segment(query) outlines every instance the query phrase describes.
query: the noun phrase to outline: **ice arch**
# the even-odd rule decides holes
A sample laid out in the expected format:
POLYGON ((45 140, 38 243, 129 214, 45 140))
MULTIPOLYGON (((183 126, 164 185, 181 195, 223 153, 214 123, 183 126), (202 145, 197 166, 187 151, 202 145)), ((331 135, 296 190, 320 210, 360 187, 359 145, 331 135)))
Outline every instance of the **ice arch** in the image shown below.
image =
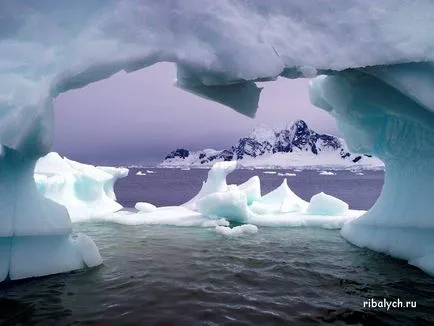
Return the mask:
MULTIPOLYGON (((414 1, 340 0, 329 2, 238 0, 175 0, 151 1, 129 0, 82 0, 63 2, 52 0, 3 0, 0 5, 0 143, 2 147, 0 188, 2 192, 0 208, 5 212, 0 221, 1 239, 0 279, 25 277, 37 274, 14 274, 14 266, 20 262, 15 253, 30 253, 31 243, 19 240, 21 236, 31 236, 43 242, 42 237, 53 235, 70 242, 68 220, 61 207, 46 202, 34 192, 34 182, 31 176, 35 160, 48 152, 52 141, 53 118, 52 100, 61 93, 106 78, 121 70, 134 71, 158 62, 169 61, 177 64, 178 76, 177 85, 186 90, 224 104, 248 116, 254 116, 261 90, 254 82, 274 80, 278 76, 291 78, 308 77, 325 74, 330 77, 317 79, 312 83, 312 98, 314 103, 334 114, 352 147, 371 152, 384 159, 387 167, 386 182, 380 199, 370 212, 357 222, 345 226, 342 233, 349 241, 407 259, 428 271, 433 271, 430 261, 433 215, 429 191, 432 178, 429 173, 434 155, 431 144, 433 99, 429 91, 433 82, 431 63, 434 59, 434 2, 427 0, 414 1), (23 233, 19 221, 26 220, 23 233)), ((42 266, 37 275, 56 273, 76 268, 84 262, 71 242, 62 257, 66 257, 63 262, 49 270, 44 267, 45 261, 41 258, 34 264, 42 266)))

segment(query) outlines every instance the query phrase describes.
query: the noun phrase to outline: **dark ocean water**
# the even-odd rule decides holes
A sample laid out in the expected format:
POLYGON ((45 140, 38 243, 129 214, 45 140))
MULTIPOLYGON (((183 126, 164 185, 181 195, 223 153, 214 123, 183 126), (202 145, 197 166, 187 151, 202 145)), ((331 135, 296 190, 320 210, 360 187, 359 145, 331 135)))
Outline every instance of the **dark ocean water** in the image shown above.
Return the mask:
MULTIPOLYGON (((337 230, 297 228, 260 228, 257 234, 230 238, 222 236, 209 229, 202 228, 155 226, 127 226, 108 223, 84 223, 73 225, 76 232, 85 232, 95 240, 104 259, 104 265, 96 269, 18 282, 0 286, 0 325, 9 325, 245 325, 434 325, 434 279, 402 261, 351 245, 341 238, 337 230), (363 301, 369 299, 384 300, 391 301, 395 299, 416 301, 416 308, 386 310, 363 308, 363 301)), ((137 201, 147 201, 159 205, 177 205, 189 199, 199 190, 202 180, 206 178, 207 170, 192 170, 188 171, 153 169, 156 173, 137 177, 134 170, 115 187, 120 203, 130 207, 137 201)), ((288 177, 288 185, 305 200, 321 190, 348 202, 354 209, 367 209, 374 203, 380 192, 384 174, 380 171, 367 172, 361 177, 345 170, 334 176, 319 176, 317 171, 297 172, 297 177, 288 177)), ((261 171, 239 170, 229 176, 229 183, 241 183, 256 173, 260 176, 264 193, 280 185, 283 176, 265 174, 261 171)))

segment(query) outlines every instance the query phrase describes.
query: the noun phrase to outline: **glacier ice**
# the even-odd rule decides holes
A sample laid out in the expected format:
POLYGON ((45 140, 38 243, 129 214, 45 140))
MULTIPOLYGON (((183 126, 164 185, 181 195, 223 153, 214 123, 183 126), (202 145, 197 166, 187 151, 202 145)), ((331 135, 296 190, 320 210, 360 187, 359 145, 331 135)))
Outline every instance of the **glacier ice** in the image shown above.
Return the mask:
POLYGON ((79 221, 94 216, 101 216, 119 210, 123 208, 116 200, 114 189, 115 182, 120 178, 125 178, 128 174, 128 169, 115 167, 95 166, 84 164, 67 159, 54 152, 51 152, 37 161, 34 176, 38 190, 42 194, 46 197, 66 207, 73 222, 79 221))
MULTIPOLYGON (((122 70, 130 72, 164 61, 177 63, 177 86, 200 96, 222 103, 247 116, 255 116, 261 90, 254 82, 275 80, 279 76, 290 78, 313 77, 316 73, 329 76, 314 78, 311 88, 311 102, 334 115, 351 151, 374 154, 385 162, 386 178, 381 197, 368 213, 344 226, 341 234, 353 243, 419 263, 434 274, 428 262, 432 251, 433 227, 431 191, 433 158, 433 124, 434 98, 431 91, 433 83, 434 34, 426 32, 433 29, 434 3, 428 0, 414 1, 341 0, 311 4, 305 1, 275 1, 265 4, 260 0, 245 1, 175 0, 170 2, 133 0, 127 1, 53 1, 3 0, 0 5, 0 106, 2 113, 0 120, 1 167, 0 206, 3 213, 1 229, 3 251, 11 253, 4 241, 21 239, 19 233, 43 238, 61 233, 67 237, 69 220, 66 210, 45 200, 37 192, 33 172, 36 160, 49 152, 54 126, 53 101, 59 94, 106 78, 122 70)), ((65 260, 54 268, 42 259, 28 268, 47 266, 37 273, 53 273, 77 267, 71 241, 58 244, 59 252, 66 249, 64 258, 71 257, 70 264, 65 260)), ((31 242, 23 242, 20 251, 31 250, 31 242)), ((59 187, 61 182, 59 178, 51 180, 50 187, 59 187)), ((1 268, 5 274, 10 267, 4 259, 1 268)), ((81 185, 89 185, 89 179, 84 176, 81 185)))

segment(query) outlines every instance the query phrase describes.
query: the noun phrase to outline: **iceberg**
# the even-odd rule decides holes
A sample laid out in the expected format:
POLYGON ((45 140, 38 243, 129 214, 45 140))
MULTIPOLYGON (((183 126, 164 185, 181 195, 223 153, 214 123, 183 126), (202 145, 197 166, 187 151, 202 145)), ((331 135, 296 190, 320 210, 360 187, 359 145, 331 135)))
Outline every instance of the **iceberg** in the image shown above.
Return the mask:
MULTIPOLYGON (((350 210, 348 204, 339 199, 324 193, 320 193, 312 197, 309 203, 296 195, 289 187, 285 178, 281 185, 262 197, 259 177, 255 176, 240 185, 227 185, 226 176, 236 168, 236 161, 216 162, 209 172, 207 178, 198 194, 185 204, 179 207, 158 208, 148 203, 136 203, 139 213, 123 212, 116 214, 116 221, 121 223, 124 215, 126 224, 131 224, 132 219, 138 224, 161 224, 183 226, 202 226, 207 227, 212 226, 219 221, 223 221, 223 226, 230 222, 235 223, 277 227, 295 227, 304 226, 340 229, 345 222, 352 220, 362 215, 366 211, 350 210)), ((113 217, 108 216, 104 219, 113 221, 113 217)))
POLYGON ((294 193, 289 187, 286 177, 279 187, 262 196, 260 190, 260 179, 256 175, 241 185, 227 185, 226 177, 236 166, 236 161, 229 162, 219 162, 214 164, 201 191, 191 200, 184 207, 199 214, 205 218, 213 220, 221 218, 230 222, 273 227, 298 227, 303 226, 333 229, 340 229, 344 223, 356 219, 366 211, 350 210, 348 204, 339 199, 324 193, 315 194, 308 203, 294 193), (218 187, 206 187, 207 184, 212 185, 223 185, 218 187), (208 189, 205 195, 204 188, 208 189))
MULTIPOLYGON (((316 195, 308 202, 297 196, 289 187, 285 178, 281 185, 269 193, 262 196, 259 176, 255 176, 240 185, 227 184, 227 175, 233 171, 237 165, 236 161, 216 162, 208 173, 207 180, 203 182, 201 190, 188 202, 180 206, 157 207, 150 203, 139 202, 134 205, 137 211, 121 210, 107 215, 88 217, 86 221, 102 221, 130 225, 152 225, 156 224, 188 227, 197 226, 202 227, 229 226, 230 223, 245 224, 274 227, 298 227, 302 226, 335 229, 340 229, 345 222, 355 219, 366 211, 351 210, 345 202, 332 196, 322 193, 316 195)), ((233 231, 225 231, 220 228, 221 232, 227 233, 233 231)))
POLYGON ((73 223, 79 221, 95 216, 100 216, 117 211, 123 208, 116 200, 114 189, 115 182, 120 178, 125 178, 128 174, 128 169, 124 168, 107 167, 101 166, 97 167, 73 161, 66 158, 62 158, 59 154, 52 152, 37 161, 35 169, 34 177, 38 191, 47 198, 66 207, 73 223))
POLYGON ((351 71, 336 76, 318 77, 311 81, 310 88, 311 102, 334 115, 351 151, 358 148, 367 153, 379 157, 385 164, 385 181, 380 197, 369 211, 356 220, 346 223, 340 231, 343 237, 356 245, 404 259, 433 275, 434 271, 429 268, 434 246, 434 220, 432 214, 430 192, 433 180, 431 169, 434 159, 434 117, 431 113, 434 109, 434 98, 428 93, 423 92, 434 80, 431 76, 434 71, 428 63, 413 63, 386 67, 370 68, 351 71))
MULTIPOLYGON (((270 82, 278 78, 313 78, 310 88, 311 102, 334 115, 351 152, 372 154, 385 162, 386 174, 384 188, 375 206, 361 217, 344 225, 342 235, 352 243, 414 262, 433 274, 429 261, 434 248, 433 207, 430 195, 434 152, 433 139, 434 33, 426 33, 434 28, 434 3, 428 0, 414 1, 340 0, 313 4, 305 1, 275 1, 266 4, 262 1, 198 0, 165 2, 157 1, 54 1, 3 0, 0 6, 0 81, 0 157, 1 172, 0 185, 0 207, 4 213, 1 222, 2 250, 1 273, 12 278, 61 272, 79 267, 80 259, 73 247, 73 239, 54 241, 47 247, 65 252, 56 267, 49 256, 27 263, 14 257, 30 257, 34 248, 43 248, 49 236, 70 236, 68 212, 38 193, 33 174, 36 161, 50 151, 54 124, 53 101, 60 94, 109 77, 120 71, 133 72, 159 62, 174 62, 177 66, 176 86, 197 95, 223 104, 248 117, 255 117, 261 90, 255 82, 270 82), (36 236, 37 246, 20 236, 36 236), (13 274, 15 269, 30 272, 13 274)), ((96 183, 84 176, 81 184, 86 189, 97 189, 103 178, 96 183)), ((60 180, 52 180, 53 187, 59 187, 60 180)))
MULTIPOLYGON (((33 177, 36 161, 31 162, 24 160, 20 154, 13 150, 5 148, 2 152, 0 194, 2 214, 0 233, 0 281, 9 280, 14 280, 66 272, 87 267, 94 267, 102 263, 102 259, 94 242, 84 234, 80 235, 72 234, 71 222, 66 208, 43 196, 38 190, 33 177)), ((67 166, 59 165, 57 173, 67 166)))

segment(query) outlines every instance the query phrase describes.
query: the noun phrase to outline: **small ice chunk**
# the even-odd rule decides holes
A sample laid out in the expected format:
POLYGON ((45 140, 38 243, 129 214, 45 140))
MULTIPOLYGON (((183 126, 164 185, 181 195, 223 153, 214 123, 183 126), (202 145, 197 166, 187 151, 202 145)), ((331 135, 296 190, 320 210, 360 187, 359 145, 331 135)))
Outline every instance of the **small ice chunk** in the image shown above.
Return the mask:
POLYGON ((334 175, 336 174, 330 171, 322 171, 318 174, 320 175, 324 175, 331 176, 329 175, 334 175))
POLYGON ((278 172, 274 171, 265 171, 262 173, 267 174, 275 174, 278 172))
POLYGON ((147 174, 141 171, 139 171, 135 174, 138 176, 144 176, 147 174))
POLYGON ((76 248, 80 255, 85 265, 90 268, 98 266, 102 264, 102 259, 98 249, 94 241, 88 236, 82 233, 79 233, 74 240, 76 248))
POLYGON ((136 209, 142 212, 152 212, 156 210, 158 208, 154 205, 146 202, 137 202, 135 205, 135 209, 136 209))
POLYGON ((296 174, 294 173, 278 173, 278 176, 296 176, 296 174))
POLYGON ((245 225, 237 226, 232 228, 225 226, 216 226, 215 230, 217 234, 221 234, 225 236, 239 236, 245 234, 254 234, 258 232, 258 228, 256 225, 250 224, 243 224, 245 225))
POLYGON ((146 170, 146 173, 151 174, 157 173, 154 171, 150 170, 146 170))
POLYGON ((313 215, 319 215, 338 216, 345 215, 348 211, 349 205, 343 201, 337 198, 322 192, 321 193, 314 195, 311 199, 306 213, 313 215))

